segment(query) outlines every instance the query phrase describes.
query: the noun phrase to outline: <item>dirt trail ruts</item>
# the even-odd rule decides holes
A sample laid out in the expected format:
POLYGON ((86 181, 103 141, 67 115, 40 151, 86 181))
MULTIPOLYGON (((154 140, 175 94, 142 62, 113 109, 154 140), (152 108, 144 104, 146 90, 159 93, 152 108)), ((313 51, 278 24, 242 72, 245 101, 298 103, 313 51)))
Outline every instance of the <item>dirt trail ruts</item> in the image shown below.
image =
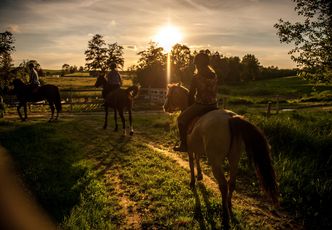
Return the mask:
MULTIPOLYGON (((264 198, 260 198, 254 199, 243 194, 239 193, 235 191, 233 194, 232 204, 233 202, 233 209, 241 212, 241 220, 251 224, 252 222, 254 227, 256 223, 260 222, 260 226, 263 222, 267 229, 303 229, 304 227, 288 214, 286 212, 278 210, 279 211, 273 211, 270 204, 264 198)), ((184 160, 177 154, 161 145, 157 145, 147 140, 143 137, 140 137, 140 139, 144 140, 146 147, 169 158, 173 160, 180 166, 186 169, 186 170, 190 170, 188 161, 184 160)), ((212 178, 203 173, 203 183, 210 189, 211 189, 216 196, 220 197, 218 185, 212 178)))
POLYGON ((140 229, 141 223, 141 217, 136 209, 137 209, 137 207, 136 202, 132 201, 125 193, 121 186, 122 183, 119 175, 121 174, 119 172, 117 168, 117 170, 112 170, 112 172, 108 171, 105 174, 106 180, 111 180, 115 190, 118 195, 119 202, 122 207, 124 211, 124 215, 126 219, 124 227, 124 229, 140 229))

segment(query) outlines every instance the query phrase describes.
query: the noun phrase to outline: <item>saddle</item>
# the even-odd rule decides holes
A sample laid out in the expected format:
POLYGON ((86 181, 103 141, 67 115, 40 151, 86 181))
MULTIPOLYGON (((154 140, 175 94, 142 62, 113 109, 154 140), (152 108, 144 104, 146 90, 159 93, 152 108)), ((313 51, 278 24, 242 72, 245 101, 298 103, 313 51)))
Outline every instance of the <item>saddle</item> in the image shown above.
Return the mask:
MULTIPOLYGON (((213 110, 210 111, 199 116, 197 116, 194 118, 192 120, 189 124, 187 130, 187 135, 191 134, 191 133, 193 130, 196 124, 201 117, 212 111, 215 111, 213 110)), ((224 111, 231 117, 238 116, 240 115, 238 115, 232 111, 228 110, 225 109, 224 111)), ((242 117, 241 115, 240 117, 242 117)))
POLYGON ((30 85, 29 85, 27 89, 27 94, 29 99, 32 100, 38 100, 40 96, 39 93, 40 86, 30 85))

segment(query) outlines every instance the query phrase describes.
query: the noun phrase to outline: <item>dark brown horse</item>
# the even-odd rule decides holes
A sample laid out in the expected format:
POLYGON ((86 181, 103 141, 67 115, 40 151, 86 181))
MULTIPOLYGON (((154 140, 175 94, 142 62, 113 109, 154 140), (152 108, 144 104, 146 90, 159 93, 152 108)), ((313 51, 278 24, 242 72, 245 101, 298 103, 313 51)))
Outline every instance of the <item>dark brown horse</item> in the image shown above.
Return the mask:
MULTIPOLYGON (((275 172, 272 165, 270 148, 266 138, 262 131, 257 127, 240 116, 229 110, 219 109, 207 113, 199 118, 193 126, 192 130, 187 136, 190 171, 191 171, 191 186, 195 186, 194 161, 195 157, 197 172, 197 179, 200 180, 203 178, 200 165, 200 157, 206 155, 211 166, 213 174, 217 181, 222 195, 223 221, 226 230, 229 226, 229 223, 232 212, 232 201, 231 203, 232 194, 235 188, 235 180, 239 162, 243 148, 244 147, 249 159, 253 162, 256 170, 256 174, 263 189, 276 205, 278 204, 278 187, 275 172), (227 157, 229 164, 230 176, 227 182, 222 165, 227 157)), ((180 85, 169 85, 167 96, 164 106, 166 112, 184 111, 188 106, 188 90, 180 85)))
POLYGON ((104 105, 105 109, 105 119, 103 128, 105 129, 107 128, 108 112, 108 108, 114 108, 114 116, 115 126, 114 131, 118 131, 117 116, 117 110, 121 119, 124 135, 126 134, 126 128, 124 114, 124 110, 127 109, 129 118, 130 128, 130 135, 134 134, 132 123, 132 113, 133 99, 138 95, 139 87, 137 86, 132 86, 125 89, 117 89, 112 91, 110 86, 107 82, 105 78, 101 75, 96 79, 95 87, 103 87, 102 95, 105 101, 104 105))
POLYGON ((36 102, 46 100, 50 106, 51 112, 51 117, 49 121, 53 120, 54 116, 55 108, 57 112, 55 120, 57 120, 62 108, 60 95, 58 87, 54 85, 47 84, 32 90, 30 86, 25 84, 19 79, 14 79, 12 83, 14 87, 13 91, 17 98, 19 102, 17 107, 17 111, 21 120, 24 121, 27 119, 27 102, 36 102), (23 105, 24 111, 24 118, 21 113, 20 110, 23 105))

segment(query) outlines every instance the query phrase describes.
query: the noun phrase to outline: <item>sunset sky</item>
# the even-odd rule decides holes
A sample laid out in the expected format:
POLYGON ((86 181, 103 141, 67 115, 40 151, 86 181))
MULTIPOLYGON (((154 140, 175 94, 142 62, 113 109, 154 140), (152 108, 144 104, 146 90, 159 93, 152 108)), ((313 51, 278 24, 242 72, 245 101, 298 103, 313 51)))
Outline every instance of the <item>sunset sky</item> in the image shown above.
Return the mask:
POLYGON ((147 48, 149 41, 153 40, 160 29, 169 23, 179 29, 182 35, 182 44, 189 46, 192 50, 209 49, 213 51, 218 51, 225 56, 238 56, 242 58, 246 53, 254 54, 264 66, 274 65, 283 68, 296 67, 287 53, 291 47, 280 43, 273 25, 281 18, 293 21, 298 20, 294 8, 294 3, 290 0, 155 0, 40 0, 0 0, 0 32, 8 30, 14 33, 16 50, 13 55, 14 64, 19 64, 24 59, 36 59, 44 69, 60 69, 64 63, 80 66, 85 66, 85 57, 84 52, 87 48, 88 42, 94 34, 102 34, 107 43, 117 42, 124 47, 125 68, 136 63, 138 58, 137 53, 147 48))

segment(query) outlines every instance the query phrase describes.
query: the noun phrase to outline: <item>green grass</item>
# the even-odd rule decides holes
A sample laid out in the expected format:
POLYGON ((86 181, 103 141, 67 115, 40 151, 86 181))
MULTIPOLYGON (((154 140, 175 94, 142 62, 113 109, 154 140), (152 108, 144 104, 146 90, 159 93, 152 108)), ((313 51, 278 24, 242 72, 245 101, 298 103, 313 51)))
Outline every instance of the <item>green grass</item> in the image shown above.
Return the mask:
POLYGON ((252 81, 244 83, 240 85, 236 85, 222 86, 221 92, 222 94, 224 89, 224 94, 228 94, 240 96, 246 95, 247 96, 262 96, 283 95, 293 97, 300 97, 312 93, 313 91, 320 92, 328 90, 331 92, 332 86, 328 85, 321 84, 315 85, 307 81, 294 76, 290 77, 278 78, 266 80, 252 81))
POLYGON ((259 125, 263 128, 269 139, 273 152, 277 173, 279 177, 280 187, 283 204, 291 210, 298 216, 304 218, 306 225, 311 228, 317 226, 322 229, 330 228, 332 224, 331 219, 330 209, 332 189, 332 158, 331 154, 332 146, 332 112, 312 111, 297 112, 295 111, 271 117, 270 119, 258 119, 259 125))
MULTIPOLYGON (((14 161, 28 188, 41 205, 58 225, 65 229, 116 229, 122 226, 126 226, 125 212, 121 204, 121 197, 127 197, 140 215, 142 228, 173 228, 198 229, 202 226, 220 226, 220 200, 204 187, 198 188, 193 196, 193 191, 189 189, 189 173, 173 162, 149 149, 139 140, 124 138, 119 134, 108 130, 101 130, 103 116, 83 116, 77 119, 68 118, 62 121, 50 124, 43 121, 31 121, 27 123, 5 122, 0 122, 0 144, 7 148, 12 155, 14 161), (208 204, 202 202, 198 208, 196 199, 209 200, 208 204), (120 186, 116 184, 117 179, 121 182, 120 186)), ((150 119, 145 115, 136 117, 138 123, 143 125, 150 119)), ((161 115, 154 115, 153 120, 161 115)), ((158 127, 160 122, 156 122, 158 127)))
POLYGON ((237 104, 241 103, 242 104, 265 103, 269 101, 277 101, 277 94, 281 103, 287 102, 287 100, 291 100, 305 98, 311 98, 312 101, 320 101, 323 93, 325 100, 332 101, 332 85, 328 85, 320 84, 315 85, 309 82, 304 80, 297 77, 285 77, 283 78, 278 78, 266 80, 252 81, 248 82, 238 85, 225 85, 221 86, 220 92, 222 95, 226 95, 230 97, 230 103, 237 104))

